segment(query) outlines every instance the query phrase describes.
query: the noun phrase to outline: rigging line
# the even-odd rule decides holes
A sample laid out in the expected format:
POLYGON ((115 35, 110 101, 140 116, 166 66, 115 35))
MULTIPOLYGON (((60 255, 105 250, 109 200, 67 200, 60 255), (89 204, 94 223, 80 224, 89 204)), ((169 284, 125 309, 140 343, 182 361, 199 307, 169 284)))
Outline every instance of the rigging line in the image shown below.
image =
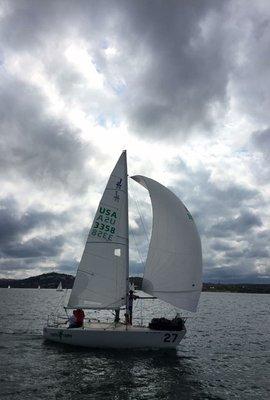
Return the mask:
POLYGON ((145 269, 145 262, 143 261, 143 257, 139 249, 138 245, 136 241, 135 236, 132 230, 131 229, 132 236, 137 250, 141 263, 145 269))
POLYGON ((59 315, 60 311, 61 310, 62 310, 64 304, 66 299, 67 294, 65 290, 64 290, 60 297, 56 306, 56 315, 59 315))
MULTIPOLYGON (((131 189, 131 193, 133 200, 134 200, 137 207, 137 210, 141 221, 146 238, 148 241, 148 245, 149 243, 149 239, 144 225, 142 216, 139 209, 138 203, 134 195, 133 189, 132 191, 131 189)), ((135 238, 135 236, 133 230, 130 230, 131 233, 137 250, 139 257, 140 261, 144 268, 145 268, 145 263, 143 260, 144 257, 143 257, 142 253, 139 248, 138 244, 135 238)))
POLYGON ((66 287, 65 291, 64 300, 64 304, 68 303, 67 302, 68 294, 68 290, 66 287))
MULTIPOLYGON (((134 199, 137 209, 139 215, 143 228, 144 232, 148 242, 148 246, 150 242, 150 240, 146 229, 142 215, 142 213, 139 206, 139 203, 134 193, 133 189, 130 190, 133 200, 134 199)), ((133 185, 133 181, 131 186, 130 184, 130 188, 133 185)))

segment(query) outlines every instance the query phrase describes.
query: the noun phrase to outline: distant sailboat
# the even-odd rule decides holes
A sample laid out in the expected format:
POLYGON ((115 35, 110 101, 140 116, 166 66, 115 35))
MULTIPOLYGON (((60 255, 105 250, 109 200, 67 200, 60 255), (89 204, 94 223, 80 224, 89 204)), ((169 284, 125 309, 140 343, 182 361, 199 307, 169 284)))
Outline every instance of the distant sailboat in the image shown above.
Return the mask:
POLYGON ((63 291, 62 285, 61 280, 56 290, 59 291, 63 291))
MULTIPOLYGON (((128 189, 126 155, 125 150, 120 157, 110 177, 99 205, 89 234, 66 309, 119 310, 124 305, 126 316, 130 315, 129 260, 128 189)), ((142 290, 148 294, 166 302, 178 308, 195 312, 197 307, 201 291, 202 264, 201 243, 193 218, 185 206, 169 189, 152 179, 139 175, 131 178, 147 189, 150 195, 153 211, 152 234, 145 267, 142 290)), ((43 334, 44 338, 52 341, 80 346, 103 348, 175 348, 187 332, 182 319, 180 324, 173 323, 170 327, 136 326, 130 324, 128 318, 125 323, 118 322, 108 323, 97 322, 85 323, 84 327, 73 329, 61 326, 57 321, 48 324, 44 327, 43 334)))
POLYGON ((8 289, 12 288, 10 287, 12 286, 8 285, 8 289))

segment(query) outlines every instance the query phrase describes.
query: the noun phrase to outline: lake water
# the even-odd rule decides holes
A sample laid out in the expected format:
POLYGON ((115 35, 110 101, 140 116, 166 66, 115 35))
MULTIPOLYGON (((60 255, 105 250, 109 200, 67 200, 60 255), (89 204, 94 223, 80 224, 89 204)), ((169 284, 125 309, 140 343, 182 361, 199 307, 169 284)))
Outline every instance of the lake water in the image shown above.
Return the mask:
MULTIPOLYGON (((190 399, 238 399, 253 400, 270 398, 269 383, 270 379, 269 338, 269 312, 270 295, 215 293, 202 293, 199 310, 195 316, 186 321, 187 335, 176 351, 117 351, 82 349, 44 342, 40 334, 48 313, 55 309, 67 293, 46 289, 37 290, 27 289, 0 289, 0 302, 1 306, 0 323, 0 398, 14 400, 31 399, 96 399, 116 400, 163 399, 181 400, 190 399)), ((140 305, 141 301, 136 301, 134 313, 136 317, 149 321, 153 316, 173 315, 172 310, 157 300, 144 301, 143 310, 140 305)))

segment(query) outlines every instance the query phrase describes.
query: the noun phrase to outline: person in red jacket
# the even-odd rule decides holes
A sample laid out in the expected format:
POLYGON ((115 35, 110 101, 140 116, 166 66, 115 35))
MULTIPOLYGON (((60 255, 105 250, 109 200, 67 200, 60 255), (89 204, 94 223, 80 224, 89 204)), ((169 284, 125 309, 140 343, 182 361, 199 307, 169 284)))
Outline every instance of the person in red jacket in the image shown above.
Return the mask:
POLYGON ((77 328, 78 327, 84 326, 83 325, 83 324, 85 316, 84 311, 81 309, 76 309, 73 314, 74 314, 74 315, 76 319, 77 328))
POLYGON ((71 318, 69 319, 69 323, 70 323, 68 328, 78 328, 83 326, 83 324, 85 316, 84 311, 81 309, 77 309, 73 311, 73 314, 71 318))

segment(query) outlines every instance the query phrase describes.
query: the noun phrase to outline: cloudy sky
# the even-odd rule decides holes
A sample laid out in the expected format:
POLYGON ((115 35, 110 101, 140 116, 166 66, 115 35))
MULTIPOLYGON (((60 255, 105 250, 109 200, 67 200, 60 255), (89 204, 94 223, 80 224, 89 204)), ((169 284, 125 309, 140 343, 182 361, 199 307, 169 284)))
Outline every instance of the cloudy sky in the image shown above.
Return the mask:
MULTIPOLYGON (((167 0, 109 0, 45 0, 0 0, 0 277, 19 278, 53 271, 75 273, 91 221, 110 172, 123 149, 128 151, 129 174, 144 174, 168 186, 182 199, 193 215, 201 235, 203 248, 204 281, 270 283, 270 183, 270 89, 270 4, 268 0, 217 1, 167 0)), ((130 215, 131 233, 131 274, 142 273, 140 257, 145 254, 146 240, 140 220, 136 215, 136 202, 131 199, 130 215)), ((140 206, 147 226, 151 225, 147 195, 136 189, 134 182, 130 189, 140 197, 140 206)))

